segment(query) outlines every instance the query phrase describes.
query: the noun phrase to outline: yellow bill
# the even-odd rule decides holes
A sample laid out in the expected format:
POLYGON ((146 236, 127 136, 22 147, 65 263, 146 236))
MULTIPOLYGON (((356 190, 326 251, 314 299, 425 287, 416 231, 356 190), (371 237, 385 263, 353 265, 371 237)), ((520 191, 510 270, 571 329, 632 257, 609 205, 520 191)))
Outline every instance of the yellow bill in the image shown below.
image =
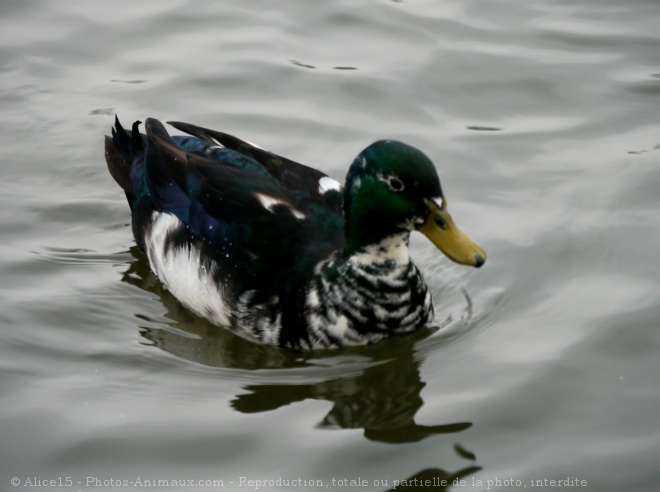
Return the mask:
POLYGON ((443 198, 438 198, 427 201, 427 204, 430 210, 425 222, 420 226, 418 230, 428 237, 432 243, 438 247, 448 258, 460 264, 469 265, 477 267, 481 267, 484 263, 487 256, 485 252, 475 244, 456 226, 447 210, 446 200, 443 198))

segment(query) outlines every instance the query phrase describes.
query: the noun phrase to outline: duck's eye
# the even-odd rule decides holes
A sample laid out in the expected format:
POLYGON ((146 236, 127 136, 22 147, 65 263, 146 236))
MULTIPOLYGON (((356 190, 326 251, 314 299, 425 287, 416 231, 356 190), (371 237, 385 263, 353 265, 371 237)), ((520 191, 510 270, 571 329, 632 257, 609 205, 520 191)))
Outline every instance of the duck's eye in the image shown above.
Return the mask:
POLYGON ((387 178, 387 184, 390 190, 393 191, 398 192, 403 190, 404 189, 404 185, 402 181, 396 177, 392 176, 391 176, 387 178))

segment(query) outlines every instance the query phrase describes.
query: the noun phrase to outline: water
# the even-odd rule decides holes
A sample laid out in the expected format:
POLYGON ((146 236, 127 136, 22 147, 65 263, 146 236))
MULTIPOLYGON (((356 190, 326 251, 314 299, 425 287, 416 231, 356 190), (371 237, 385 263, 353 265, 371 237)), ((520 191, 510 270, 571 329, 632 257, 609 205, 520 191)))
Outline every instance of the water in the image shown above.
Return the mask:
POLYGON ((147 480, 193 480, 199 489, 252 490, 263 480, 285 479, 261 490, 310 490, 314 479, 333 489, 354 490, 366 479, 364 490, 389 490, 405 478, 429 479, 432 486, 396 490, 518 490, 569 479, 573 490, 656 491, 660 480, 659 303, 660 73, 660 6, 655 0, 500 2, 455 1, 269 2, 260 1, 58 2, 5 0, 0 7, 0 232, 0 433, 0 489, 16 490, 39 481, 60 480, 58 490, 131 490, 147 480), (150 116, 187 121, 233 133, 342 179, 352 158, 373 140, 392 136, 419 147, 435 160, 456 221, 490 256, 481 271, 452 265, 423 238, 414 238, 412 252, 435 295, 440 330, 368 348, 303 355, 254 346, 187 314, 157 283, 132 241, 127 203, 105 168, 102 143, 116 111, 125 122, 150 116))

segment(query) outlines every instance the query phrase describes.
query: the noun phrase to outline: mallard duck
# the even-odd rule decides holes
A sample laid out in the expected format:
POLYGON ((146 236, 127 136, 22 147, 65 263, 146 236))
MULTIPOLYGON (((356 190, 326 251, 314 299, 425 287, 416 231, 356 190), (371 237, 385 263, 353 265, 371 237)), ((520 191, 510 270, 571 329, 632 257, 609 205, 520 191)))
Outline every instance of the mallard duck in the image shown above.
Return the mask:
POLYGON ((145 121, 146 134, 139 133, 139 120, 126 132, 116 117, 111 137, 106 136, 105 153, 109 172, 126 194, 132 213, 132 228, 137 245, 145 252, 152 270, 167 289, 192 312, 253 341, 298 350, 362 345, 413 332, 433 321, 432 299, 421 273, 409 257, 409 235, 416 230, 427 236, 451 261, 480 268, 487 254, 464 235, 451 219, 436 170, 430 159, 418 149, 394 140, 380 140, 367 147, 352 162, 344 187, 324 173, 275 154, 228 134, 177 121, 168 124, 188 135, 170 136, 162 123, 152 118, 145 121))

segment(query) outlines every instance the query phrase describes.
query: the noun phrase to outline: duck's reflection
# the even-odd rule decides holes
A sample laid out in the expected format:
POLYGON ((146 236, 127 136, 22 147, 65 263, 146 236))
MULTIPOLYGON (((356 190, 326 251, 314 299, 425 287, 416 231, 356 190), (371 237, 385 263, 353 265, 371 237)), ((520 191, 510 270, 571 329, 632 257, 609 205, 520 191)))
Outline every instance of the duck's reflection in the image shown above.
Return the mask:
MULTIPOLYGON (((318 425, 322 428, 363 429, 368 440, 392 443, 406 443, 420 441, 432 435, 460 432, 470 427, 471 423, 463 422, 430 426, 417 424, 413 418, 423 404, 420 393, 425 384, 420 380, 417 364, 413 362, 411 346, 398 351, 398 357, 384 360, 380 363, 366 365, 359 374, 347 377, 329 378, 323 381, 285 385, 254 384, 244 387, 249 393, 239 395, 232 403, 233 407, 243 413, 263 412, 306 399, 326 400, 333 403, 333 407, 318 425)), ((347 367, 355 367, 354 363, 347 363, 347 367)))
MULTIPOLYGON (((307 399, 332 401, 333 407, 317 425, 322 428, 361 429, 368 440, 386 443, 406 443, 417 442, 437 434, 455 434, 472 427, 470 422, 455 422, 438 425, 420 425, 415 422, 415 415, 423 404, 421 392, 425 385, 420 376, 419 368, 421 361, 415 358, 414 343, 427 336, 428 332, 386 341, 371 347, 307 353, 294 353, 277 348, 261 346, 240 338, 193 315, 179 304, 177 300, 166 292, 151 273, 143 255, 135 248, 132 252, 136 259, 123 277, 124 281, 159 295, 167 310, 167 317, 171 322, 154 324, 150 327, 142 327, 141 335, 151 343, 168 352, 185 359, 209 366, 247 370, 259 370, 260 383, 244 385, 245 392, 237 395, 231 404, 237 411, 244 413, 266 412, 307 399)), ((426 469, 410 477, 439 477, 450 482, 454 479, 474 472, 478 467, 470 466, 455 472, 449 472, 439 469, 426 469)), ((474 462, 474 455, 456 445, 455 452, 462 458, 474 462)))

